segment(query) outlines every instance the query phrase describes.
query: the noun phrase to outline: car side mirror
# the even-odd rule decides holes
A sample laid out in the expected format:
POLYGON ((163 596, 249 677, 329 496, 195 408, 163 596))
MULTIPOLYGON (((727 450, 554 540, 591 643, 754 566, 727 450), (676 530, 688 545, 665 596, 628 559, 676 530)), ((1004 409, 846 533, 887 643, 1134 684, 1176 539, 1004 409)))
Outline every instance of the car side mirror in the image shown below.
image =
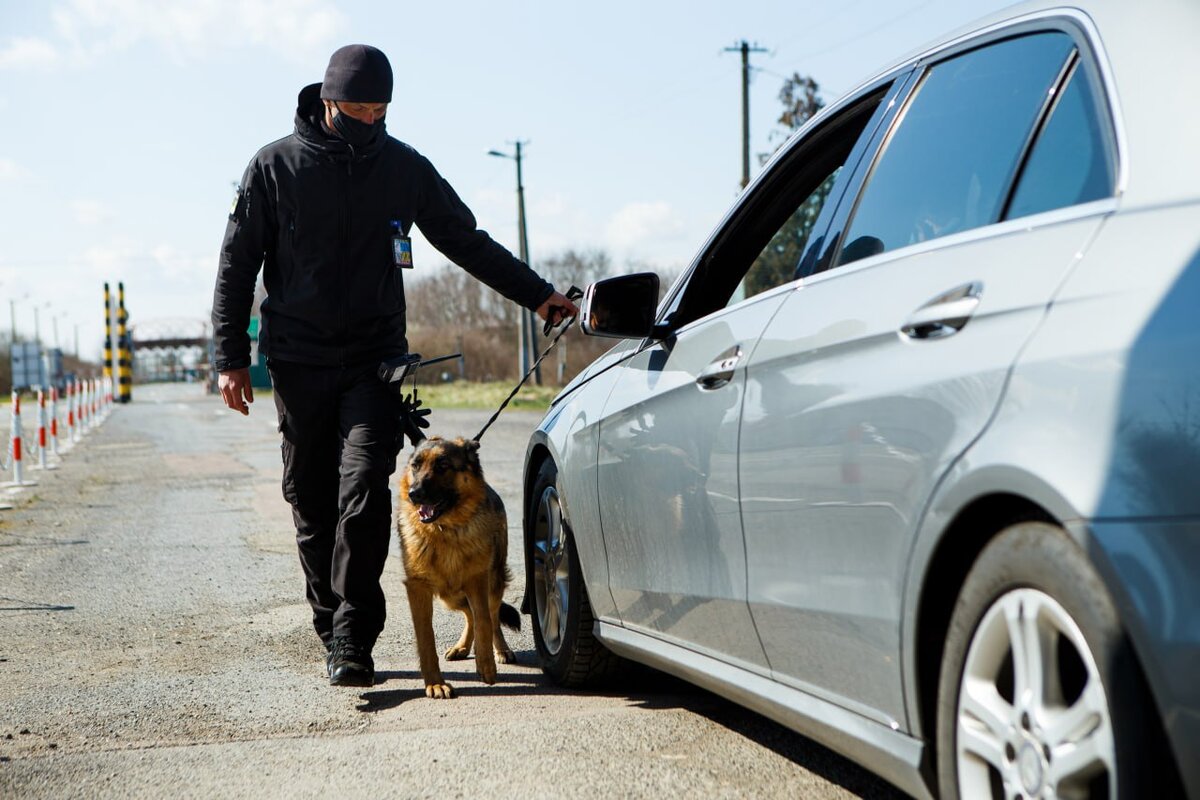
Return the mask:
POLYGON ((655 319, 659 296, 659 279, 657 274, 648 272, 619 276, 595 282, 587 286, 581 306, 580 327, 586 335, 618 338, 643 338, 655 334, 655 319))

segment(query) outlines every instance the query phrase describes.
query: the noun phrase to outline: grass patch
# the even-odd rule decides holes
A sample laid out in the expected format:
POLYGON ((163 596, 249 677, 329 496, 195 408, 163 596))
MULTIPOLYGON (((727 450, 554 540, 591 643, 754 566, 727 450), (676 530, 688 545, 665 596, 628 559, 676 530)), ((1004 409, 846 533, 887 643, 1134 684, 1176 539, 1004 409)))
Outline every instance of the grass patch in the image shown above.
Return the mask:
MULTIPOLYGON (((429 383, 421 381, 418 385, 418 393, 424 408, 436 409, 460 409, 495 410, 512 389, 512 384, 499 382, 481 382, 459 381, 448 383, 429 383)), ((526 383, 509 404, 508 408, 544 412, 562 387, 554 385, 539 386, 526 383)), ((264 401, 270 406, 273 393, 271 389, 257 388, 255 392, 256 405, 264 401)), ((411 381, 405 381, 405 393, 411 392, 411 381)))
MULTIPOLYGON (((512 389, 512 384, 497 382, 475 382, 459 381, 445 384, 422 383, 418 385, 419 396, 425 407, 436 409, 468 409, 495 410, 512 389)), ((545 411, 562 387, 549 385, 539 386, 526 383, 510 403, 508 408, 537 411, 545 411)))

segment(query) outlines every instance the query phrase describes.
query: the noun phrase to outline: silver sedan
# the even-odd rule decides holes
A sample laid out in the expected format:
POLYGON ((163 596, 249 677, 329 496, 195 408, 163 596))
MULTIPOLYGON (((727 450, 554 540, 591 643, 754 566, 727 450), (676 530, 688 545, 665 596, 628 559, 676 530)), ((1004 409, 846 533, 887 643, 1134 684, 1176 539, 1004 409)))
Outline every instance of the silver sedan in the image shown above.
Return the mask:
POLYGON ((1018 5, 891 64, 808 122, 747 189, 665 297, 654 274, 624 275, 589 286, 580 319, 585 333, 621 339, 560 394, 530 441, 525 478, 526 599, 543 668, 563 685, 584 686, 612 679, 633 660, 680 675, 824 742, 919 798, 1200 797, 1200 154, 1199 149, 1200 4, 1185 2, 1085 2, 1068 7, 1044 3, 1018 5))

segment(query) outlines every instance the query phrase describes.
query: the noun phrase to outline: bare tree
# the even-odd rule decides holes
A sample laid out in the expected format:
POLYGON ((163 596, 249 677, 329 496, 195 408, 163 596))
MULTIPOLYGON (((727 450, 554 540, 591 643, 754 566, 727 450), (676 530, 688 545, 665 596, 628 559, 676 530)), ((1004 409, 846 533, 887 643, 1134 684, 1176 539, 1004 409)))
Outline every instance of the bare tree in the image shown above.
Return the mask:
MULTIPOLYGON (((513 380, 517 377, 515 356, 517 319, 517 307, 462 270, 447 264, 411 281, 405 287, 409 344, 412 351, 431 356, 460 351, 464 353, 465 377, 474 380, 513 380)), ((590 283, 614 274, 611 258, 605 251, 598 249, 577 250, 569 249, 540 260, 537 265, 538 273, 562 290, 571 285, 584 288, 590 283)), ((593 339, 572 331, 563 337, 562 344, 567 351, 563 375, 566 380, 613 344, 611 340, 593 339)))
POLYGON ((541 260, 538 265, 538 272, 546 279, 564 291, 567 286, 574 285, 582 289, 590 283, 614 275, 611 259, 606 251, 596 248, 585 250, 569 249, 541 260))
POLYGON ((811 77, 794 72, 792 76, 784 81, 778 96, 783 107, 776 122, 779 127, 769 134, 769 141, 775 143, 770 153, 759 153, 760 163, 765 163, 779 148, 788 137, 802 126, 826 105, 819 95, 820 89, 818 83, 811 77))

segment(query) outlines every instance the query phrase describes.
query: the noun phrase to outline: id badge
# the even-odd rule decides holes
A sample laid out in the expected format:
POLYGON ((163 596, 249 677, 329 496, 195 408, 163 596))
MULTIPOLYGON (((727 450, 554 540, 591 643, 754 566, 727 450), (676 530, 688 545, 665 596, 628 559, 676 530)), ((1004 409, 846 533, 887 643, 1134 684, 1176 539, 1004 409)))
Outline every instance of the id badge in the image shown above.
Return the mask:
POLYGON ((398 268, 413 269, 411 237, 396 232, 392 237, 392 246, 394 266, 398 268))

